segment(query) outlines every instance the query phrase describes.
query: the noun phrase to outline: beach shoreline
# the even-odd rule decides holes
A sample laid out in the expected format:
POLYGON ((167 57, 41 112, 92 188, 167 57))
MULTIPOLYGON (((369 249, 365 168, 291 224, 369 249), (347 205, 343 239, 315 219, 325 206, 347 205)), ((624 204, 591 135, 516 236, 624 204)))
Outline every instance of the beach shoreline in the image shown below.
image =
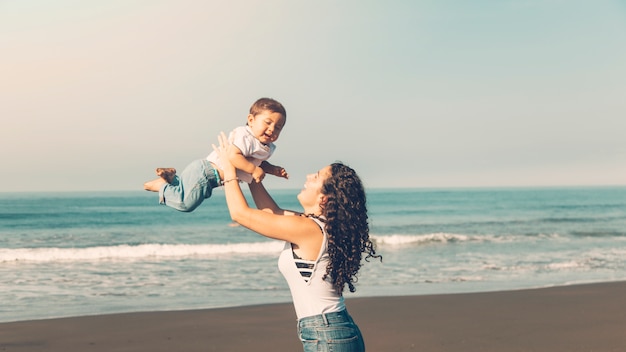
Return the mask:
MULTIPOLYGON (((348 309, 362 330, 368 351, 568 351, 623 351, 626 347, 626 311, 623 307, 623 300, 626 295, 626 281, 620 281, 522 290, 475 293, 374 297, 345 298, 348 309)), ((300 351, 301 346, 296 334, 296 317, 291 303, 197 310, 128 313, 0 323, 0 351, 165 351, 300 351)))

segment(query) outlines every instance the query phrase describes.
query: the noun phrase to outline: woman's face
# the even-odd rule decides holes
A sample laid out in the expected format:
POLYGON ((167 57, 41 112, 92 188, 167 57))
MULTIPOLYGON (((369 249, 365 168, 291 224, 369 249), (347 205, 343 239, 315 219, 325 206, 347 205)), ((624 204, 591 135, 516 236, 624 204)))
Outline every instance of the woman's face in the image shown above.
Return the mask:
POLYGON ((331 169, 330 165, 321 169, 315 173, 307 175, 305 184, 303 188, 298 196, 298 199, 307 212, 307 207, 318 207, 322 200, 324 195, 320 192, 323 185, 327 178, 331 176, 331 169))

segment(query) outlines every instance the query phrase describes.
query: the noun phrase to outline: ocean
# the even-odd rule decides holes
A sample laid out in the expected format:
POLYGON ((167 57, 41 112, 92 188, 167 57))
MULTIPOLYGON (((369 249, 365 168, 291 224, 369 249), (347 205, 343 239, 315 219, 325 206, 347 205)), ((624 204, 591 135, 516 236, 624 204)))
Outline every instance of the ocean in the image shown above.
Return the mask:
MULTIPOLYGON (((226 307, 291 301, 287 286, 277 269, 277 257, 283 243, 267 239, 231 223, 222 191, 218 190, 193 213, 182 213, 158 204, 156 193, 140 191, 90 193, 0 193, 0 322, 114 313, 226 307)), ((474 292, 531 288, 626 279, 626 187, 608 187, 429 189, 369 189, 368 194, 371 235, 383 260, 364 262, 355 293, 346 293, 346 297, 387 296, 474 292)), ((298 190, 270 190, 279 204, 286 209, 300 210, 296 197, 298 190)))

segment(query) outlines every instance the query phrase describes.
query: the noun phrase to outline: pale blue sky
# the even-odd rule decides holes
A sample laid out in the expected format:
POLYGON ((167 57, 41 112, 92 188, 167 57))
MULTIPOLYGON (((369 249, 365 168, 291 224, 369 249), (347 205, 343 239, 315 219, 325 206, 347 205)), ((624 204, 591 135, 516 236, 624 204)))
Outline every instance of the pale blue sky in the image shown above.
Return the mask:
POLYGON ((267 177, 269 187, 301 188, 305 175, 339 159, 358 170, 367 187, 456 187, 626 184, 626 1, 549 0, 539 1, 297 1, 112 0, 104 1, 64 0, 0 0, 0 161, 0 191, 139 190, 159 166, 183 168, 189 161, 207 156, 219 132, 243 124, 250 104, 262 95, 276 98, 286 106, 289 118, 272 161, 285 167, 292 177, 289 181, 267 177))

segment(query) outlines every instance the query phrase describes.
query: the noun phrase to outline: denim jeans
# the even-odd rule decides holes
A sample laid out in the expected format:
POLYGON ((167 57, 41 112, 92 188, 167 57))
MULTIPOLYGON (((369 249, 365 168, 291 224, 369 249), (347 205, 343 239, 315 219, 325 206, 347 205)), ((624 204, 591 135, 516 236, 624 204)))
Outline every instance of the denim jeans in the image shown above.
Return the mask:
POLYGON ((165 184, 160 191, 160 203, 184 212, 191 212, 202 203, 205 199, 210 197, 212 193, 212 189, 219 186, 219 175, 208 160, 204 159, 199 159, 189 164, 180 175, 176 175, 171 184, 165 184))
POLYGON ((330 313, 303 318, 298 321, 298 334, 303 344, 304 352, 321 352, 325 351, 340 352, 361 352, 365 351, 364 341, 360 330, 346 310, 339 312, 330 313))

